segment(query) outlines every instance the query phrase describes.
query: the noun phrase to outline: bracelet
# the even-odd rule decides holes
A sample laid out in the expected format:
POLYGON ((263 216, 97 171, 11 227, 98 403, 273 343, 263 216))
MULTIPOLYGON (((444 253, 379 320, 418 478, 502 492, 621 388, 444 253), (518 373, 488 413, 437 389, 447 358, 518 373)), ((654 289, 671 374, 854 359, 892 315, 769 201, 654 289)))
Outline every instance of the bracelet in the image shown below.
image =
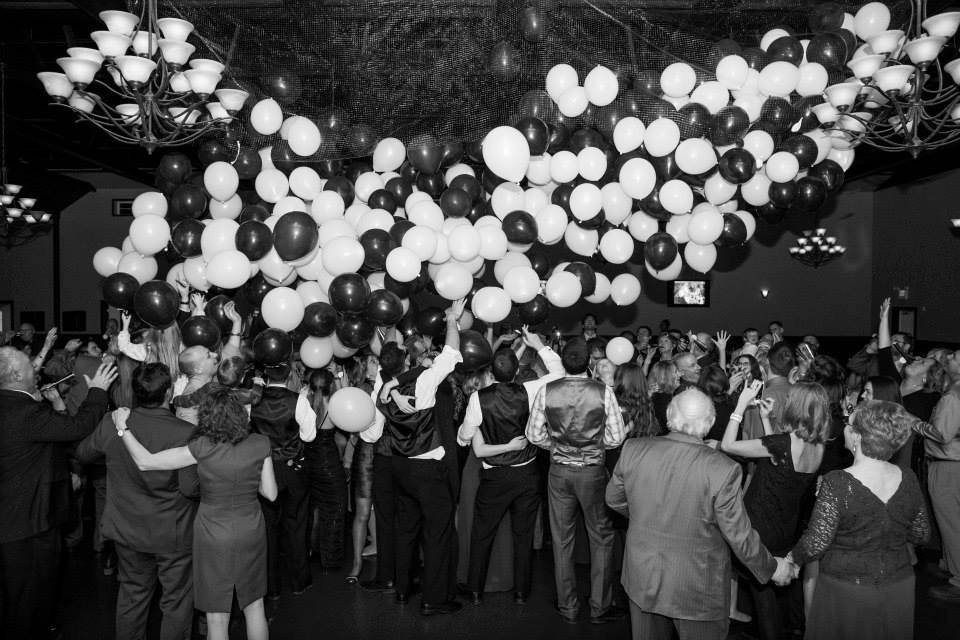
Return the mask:
POLYGON ((231 332, 230 335, 232 336, 239 337, 243 334, 240 333, 237 333, 231 332))
POLYGON ((735 422, 740 423, 743 419, 743 415, 738 413, 732 413, 729 419, 731 422, 735 422))

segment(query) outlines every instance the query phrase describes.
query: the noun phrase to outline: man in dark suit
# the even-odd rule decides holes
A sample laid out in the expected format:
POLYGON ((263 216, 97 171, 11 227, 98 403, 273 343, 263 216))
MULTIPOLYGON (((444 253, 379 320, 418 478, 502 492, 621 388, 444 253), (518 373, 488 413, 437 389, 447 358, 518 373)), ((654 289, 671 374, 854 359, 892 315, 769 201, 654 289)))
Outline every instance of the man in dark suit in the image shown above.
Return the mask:
MULTIPOLYGON (((112 419, 108 414, 93 433, 78 445, 76 455, 81 462, 89 464, 106 457, 107 470, 107 499, 101 523, 103 537, 114 541, 119 564, 119 586, 116 611, 116 640, 138 640, 146 635, 149 610, 158 580, 163 591, 158 605, 163 615, 160 633, 161 640, 189 640, 193 610, 192 567, 193 522, 196 506, 184 493, 195 494, 197 486, 196 465, 177 471, 139 471, 119 437, 112 419)), ((154 452, 185 445, 193 435, 194 425, 175 417, 169 408, 172 384, 169 368, 161 363, 140 364, 134 371, 131 383, 135 405, 127 422, 130 430, 149 451, 154 452)))
MULTIPOLYGON (((91 433, 108 408, 107 390, 118 375, 112 365, 100 366, 93 377, 86 380, 90 392, 74 417, 58 413, 47 403, 42 402, 33 367, 27 355, 10 347, 1 347, 0 352, 0 504, 4 510, 0 522, 0 569, 3 610, 0 626, 9 638, 42 638, 52 625, 55 603, 53 594, 57 580, 60 537, 58 527, 66 522, 69 504, 70 479, 64 456, 57 451, 58 445, 79 440, 91 433)), ((43 397, 62 405, 62 401, 54 388, 44 392, 43 397)))
POLYGON ((703 439, 716 418, 710 398, 695 388, 675 396, 667 409, 668 436, 627 440, 606 491, 606 504, 629 519, 621 581, 629 597, 634 640, 670 640, 675 628, 681 639, 721 640, 727 637, 732 566, 730 549, 762 584, 771 579, 782 585, 795 577, 794 567, 784 559, 773 557, 762 544, 743 507, 740 465, 704 444, 703 439))

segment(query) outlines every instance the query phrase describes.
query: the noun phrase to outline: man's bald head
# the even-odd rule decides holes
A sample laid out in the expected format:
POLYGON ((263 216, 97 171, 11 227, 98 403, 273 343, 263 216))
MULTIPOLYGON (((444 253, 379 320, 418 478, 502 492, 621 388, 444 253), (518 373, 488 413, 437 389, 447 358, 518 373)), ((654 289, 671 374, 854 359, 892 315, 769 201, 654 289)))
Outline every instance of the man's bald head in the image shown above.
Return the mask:
POLYGON ((36 378, 30 358, 23 352, 12 347, 0 347, 0 388, 24 390, 33 393, 36 389, 36 378))
POLYGON ((708 396, 698 389, 689 389, 674 396, 667 409, 667 425, 670 430, 702 438, 708 433, 715 420, 715 409, 712 401, 708 396))
POLYGON ((180 370, 188 376, 205 375, 211 375, 216 371, 217 361, 215 352, 211 352, 208 348, 200 345, 195 345, 183 350, 178 359, 178 363, 180 370))
POLYGON ((678 356, 673 360, 679 372, 682 379, 687 383, 694 384, 698 384, 701 369, 696 356, 688 352, 678 356))

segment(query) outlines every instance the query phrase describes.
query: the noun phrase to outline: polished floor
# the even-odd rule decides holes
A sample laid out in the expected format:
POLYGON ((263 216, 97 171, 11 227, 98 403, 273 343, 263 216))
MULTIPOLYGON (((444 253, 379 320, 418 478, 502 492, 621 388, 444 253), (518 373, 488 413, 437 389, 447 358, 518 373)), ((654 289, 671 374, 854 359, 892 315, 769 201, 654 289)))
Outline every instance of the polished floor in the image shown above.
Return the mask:
MULTIPOLYGON (((534 590, 526 606, 515 606, 509 593, 488 594, 481 606, 466 605, 458 614, 428 618, 419 615, 419 599, 414 597, 408 605, 396 605, 392 594, 374 594, 344 583, 345 571, 324 573, 314 566, 314 587, 297 597, 287 593, 270 606, 272 639, 320 638, 324 639, 407 640, 438 639, 476 640, 527 639, 534 640, 629 639, 629 624, 626 619, 604 625, 592 625, 585 613, 577 626, 563 623, 553 609, 553 594, 550 552, 537 551, 534 590)), ((104 640, 113 638, 113 609, 116 592, 116 578, 103 576, 88 545, 70 554, 67 564, 61 611, 63 640, 104 640)), ((922 571, 918 576, 916 629, 915 640, 957 640, 960 636, 960 605, 942 605, 925 595, 925 589, 936 581, 922 571)), ((756 637, 751 624, 733 624, 729 638, 743 640, 756 637)), ((231 639, 245 639, 242 621, 237 618, 231 628, 231 639)), ((152 616, 148 640, 158 638, 159 621, 152 616)), ((581 567, 580 584, 582 589, 588 589, 587 567, 581 567)), ((365 562, 365 572, 370 573, 373 566, 365 562)))

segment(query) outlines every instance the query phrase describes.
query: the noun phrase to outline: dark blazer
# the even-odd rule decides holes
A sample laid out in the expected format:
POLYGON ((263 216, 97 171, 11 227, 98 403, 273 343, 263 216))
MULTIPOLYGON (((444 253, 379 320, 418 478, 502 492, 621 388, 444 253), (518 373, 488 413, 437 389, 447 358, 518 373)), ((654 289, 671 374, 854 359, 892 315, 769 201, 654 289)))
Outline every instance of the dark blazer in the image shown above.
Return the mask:
POLYGON ((26 393, 0 388, 0 503, 2 510, 0 521, 0 543, 12 542, 44 532, 66 522, 65 511, 68 507, 70 486, 65 455, 58 448, 89 435, 108 409, 108 395, 100 389, 91 389, 74 417, 55 412, 49 403, 36 401, 26 393))
POLYGON ((767 582, 776 569, 776 561, 764 547, 751 524, 743 504, 740 467, 725 455, 712 449, 695 437, 673 432, 664 437, 627 439, 606 491, 606 503, 629 520, 621 583, 629 597, 645 611, 673 618, 704 621, 726 619, 729 614, 730 582, 732 571, 730 549, 761 583, 767 582))
MULTIPOLYGON (((107 488, 106 501, 100 527, 104 537, 136 551, 161 554, 187 550, 191 547, 196 504, 183 494, 194 494, 198 487, 197 466, 193 465, 178 471, 140 471, 137 467, 117 433, 112 417, 108 415, 103 418, 95 431, 77 446, 76 455, 82 463, 93 463, 106 457, 107 473, 107 488)), ((147 450, 153 453, 187 444, 194 434, 195 426, 176 417, 167 408, 134 408, 128 419, 129 429, 147 450)))

